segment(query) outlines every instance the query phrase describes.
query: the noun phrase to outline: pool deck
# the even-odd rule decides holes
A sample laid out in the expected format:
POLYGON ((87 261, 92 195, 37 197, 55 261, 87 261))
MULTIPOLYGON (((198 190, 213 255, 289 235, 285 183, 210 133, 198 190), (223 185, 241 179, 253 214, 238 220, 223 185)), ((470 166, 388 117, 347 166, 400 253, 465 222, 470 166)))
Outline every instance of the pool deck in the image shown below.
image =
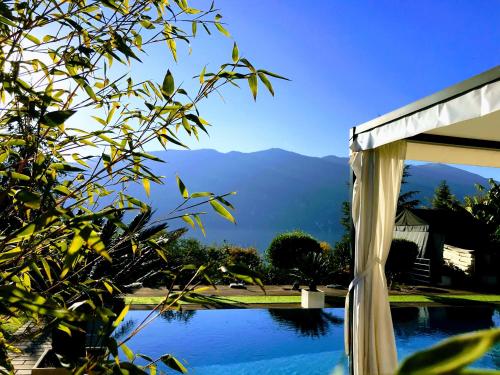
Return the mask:
MULTIPOLYGON (((236 297, 248 297, 257 299, 261 296, 300 297, 301 291, 292 290, 290 285, 271 285, 265 286, 265 294, 258 286, 250 285, 243 289, 234 289, 227 286, 208 287, 198 293, 204 296, 221 300, 206 304, 188 303, 181 305, 184 310, 227 308, 287 308, 300 307, 300 303, 289 303, 285 302, 275 303, 250 303, 238 302, 229 304, 222 301, 222 299, 228 299, 236 297)), ((487 301, 474 300, 470 297, 479 296, 476 292, 429 286, 414 286, 401 290, 390 290, 391 306, 396 307, 407 306, 462 306, 474 304, 500 304, 500 296, 493 294, 491 300, 487 301)), ((149 309, 155 304, 141 303, 133 303, 133 298, 144 299, 151 297, 165 297, 168 289, 162 288, 155 289, 149 288, 142 288, 127 296, 132 302, 132 309, 149 309)), ((347 290, 346 288, 328 288, 324 285, 317 288, 325 292, 325 301, 326 307, 343 307, 347 290)), ((484 294, 480 296, 489 296, 484 294)))

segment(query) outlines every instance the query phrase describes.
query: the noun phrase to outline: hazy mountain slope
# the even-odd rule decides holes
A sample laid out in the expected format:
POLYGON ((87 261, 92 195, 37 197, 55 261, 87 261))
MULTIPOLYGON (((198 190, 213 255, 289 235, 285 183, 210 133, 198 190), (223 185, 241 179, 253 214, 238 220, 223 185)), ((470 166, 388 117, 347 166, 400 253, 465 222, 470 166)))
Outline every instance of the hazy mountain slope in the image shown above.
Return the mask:
MULTIPOLYGON (((220 242, 224 240, 247 246, 255 246, 263 251, 277 232, 299 228, 311 233, 319 239, 333 243, 340 237, 342 230, 339 221, 341 203, 348 198, 348 186, 349 172, 347 158, 329 156, 322 158, 310 157, 278 149, 270 150, 251 153, 230 152, 222 153, 211 150, 179 151, 155 152, 168 163, 151 165, 156 173, 167 177, 166 184, 160 186, 152 185, 150 202, 160 217, 166 214, 181 201, 175 182, 175 175, 179 174, 190 191, 211 191, 217 193, 236 191, 237 195, 230 199, 236 207, 235 215, 237 222, 236 226, 211 213, 204 217, 208 236, 204 239, 199 231, 193 231, 189 233, 207 242, 220 242)), ((477 175, 455 168, 443 165, 425 165, 411 167, 412 175, 404 189, 421 191, 420 198, 431 197, 436 186, 443 178, 448 181, 454 193, 460 198, 474 191, 474 183, 484 183, 485 179, 477 175)), ((145 197, 141 187, 135 186, 131 190, 145 197)), ((210 212, 209 208, 203 209, 210 212)))

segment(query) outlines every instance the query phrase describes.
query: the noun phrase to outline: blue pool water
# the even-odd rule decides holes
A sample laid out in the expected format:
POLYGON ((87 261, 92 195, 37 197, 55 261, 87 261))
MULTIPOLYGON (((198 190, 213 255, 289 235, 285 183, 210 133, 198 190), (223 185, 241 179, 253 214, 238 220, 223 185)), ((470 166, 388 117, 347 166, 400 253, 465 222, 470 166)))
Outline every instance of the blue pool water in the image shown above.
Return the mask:
MULTIPOLYGON (((337 366, 345 366, 346 359, 343 353, 343 322, 344 310, 339 308, 330 308, 321 310, 283 309, 242 309, 171 312, 156 320, 131 340, 127 345, 137 353, 142 353, 155 358, 168 353, 173 354, 186 365, 190 373, 203 375, 220 374, 242 375, 247 374, 269 375, 288 374, 329 374, 337 366)), ((399 359, 428 346, 452 335, 474 330, 500 326, 500 309, 491 307, 406 307, 392 309, 399 359)), ((500 368, 500 348, 497 346, 473 366, 493 369, 500 368)), ((149 311, 130 311, 125 325, 132 327, 141 321, 149 311)))

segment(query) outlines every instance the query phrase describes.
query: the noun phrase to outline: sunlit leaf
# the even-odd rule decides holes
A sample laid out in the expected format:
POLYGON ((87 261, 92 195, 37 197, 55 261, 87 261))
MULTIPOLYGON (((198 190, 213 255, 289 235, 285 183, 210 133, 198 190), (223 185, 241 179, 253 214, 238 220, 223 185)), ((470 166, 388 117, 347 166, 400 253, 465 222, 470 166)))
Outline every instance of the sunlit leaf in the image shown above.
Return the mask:
POLYGON ((179 178, 181 177, 176 176, 176 180, 178 185, 179 190, 184 199, 190 198, 189 197, 189 193, 185 185, 181 179, 179 178))
POLYGON ((239 59, 239 52, 238 47, 236 43, 234 43, 232 53, 232 59, 235 64, 239 59))
POLYGON ((257 86, 257 78, 255 74, 253 74, 248 77, 248 83, 253 96, 254 100, 256 100, 258 87, 257 86))
POLYGON ((258 75, 261 81, 267 88, 271 94, 273 97, 274 95, 274 91, 271 82, 269 81, 264 73, 259 72, 258 75))
POLYGON ((41 208, 40 207, 41 201, 40 195, 27 190, 19 190, 16 195, 16 199, 20 200, 26 206, 30 208, 37 209, 41 208))
POLYGON ((168 70, 164 78, 162 86, 162 92, 168 96, 171 97, 175 89, 174 80, 174 79, 170 71, 171 70, 168 70))
POLYGON ((228 210, 220 203, 216 200, 210 200, 209 202, 215 211, 220 215, 226 219, 234 223, 236 223, 234 218, 228 210))
POLYGON ((150 183, 149 179, 145 178, 143 180, 143 186, 147 196, 149 197, 150 195, 150 183))
POLYGON ((195 224, 193 220, 190 216, 186 214, 181 217, 182 219, 183 220, 192 227, 194 228, 195 226, 195 224))
POLYGON ((160 357, 160 361, 162 362, 170 368, 176 371, 183 373, 187 373, 187 369, 183 366, 181 362, 171 355, 164 355, 160 357))
POLYGON ((397 373, 401 375, 448 374, 455 373, 459 373, 461 369, 475 361, 487 352, 494 345, 500 341, 500 328, 495 328, 455 336, 441 342, 427 350, 420 351, 412 355, 403 361, 397 373))

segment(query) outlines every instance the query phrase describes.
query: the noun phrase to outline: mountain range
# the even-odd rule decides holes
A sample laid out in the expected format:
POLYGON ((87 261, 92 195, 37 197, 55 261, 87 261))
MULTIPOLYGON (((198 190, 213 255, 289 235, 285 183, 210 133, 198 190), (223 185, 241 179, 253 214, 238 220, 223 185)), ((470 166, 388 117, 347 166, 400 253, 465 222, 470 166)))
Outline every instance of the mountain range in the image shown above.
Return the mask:
MULTIPOLYGON (((342 202, 348 200, 349 192, 348 184, 349 176, 348 158, 335 156, 317 157, 306 156, 280 149, 272 149, 251 153, 233 152, 223 153, 208 149, 183 151, 171 150, 152 153, 167 162, 148 165, 156 175, 165 177, 165 185, 152 184, 150 198, 146 198, 142 186, 132 186, 130 192, 150 203, 159 219, 164 217, 182 201, 175 179, 176 175, 180 176, 190 192, 209 191, 218 194, 235 191, 236 195, 228 197, 235 208, 233 214, 237 222, 236 226, 221 218, 208 207, 201 208, 209 214, 202 216, 207 233, 205 238, 198 229, 191 229, 187 236, 195 237, 206 243, 220 243, 224 240, 237 245, 255 247, 261 251, 265 250, 272 239, 279 232, 295 229, 301 229, 324 241, 332 244, 341 237, 343 230, 339 222, 342 202)), ((416 190, 423 205, 428 205, 439 182, 445 179, 458 199, 475 192, 474 183, 487 184, 485 178, 458 168, 440 164, 411 165, 409 181, 402 187, 403 191, 416 190)), ((176 222, 171 227, 181 226, 183 222, 176 222)))

